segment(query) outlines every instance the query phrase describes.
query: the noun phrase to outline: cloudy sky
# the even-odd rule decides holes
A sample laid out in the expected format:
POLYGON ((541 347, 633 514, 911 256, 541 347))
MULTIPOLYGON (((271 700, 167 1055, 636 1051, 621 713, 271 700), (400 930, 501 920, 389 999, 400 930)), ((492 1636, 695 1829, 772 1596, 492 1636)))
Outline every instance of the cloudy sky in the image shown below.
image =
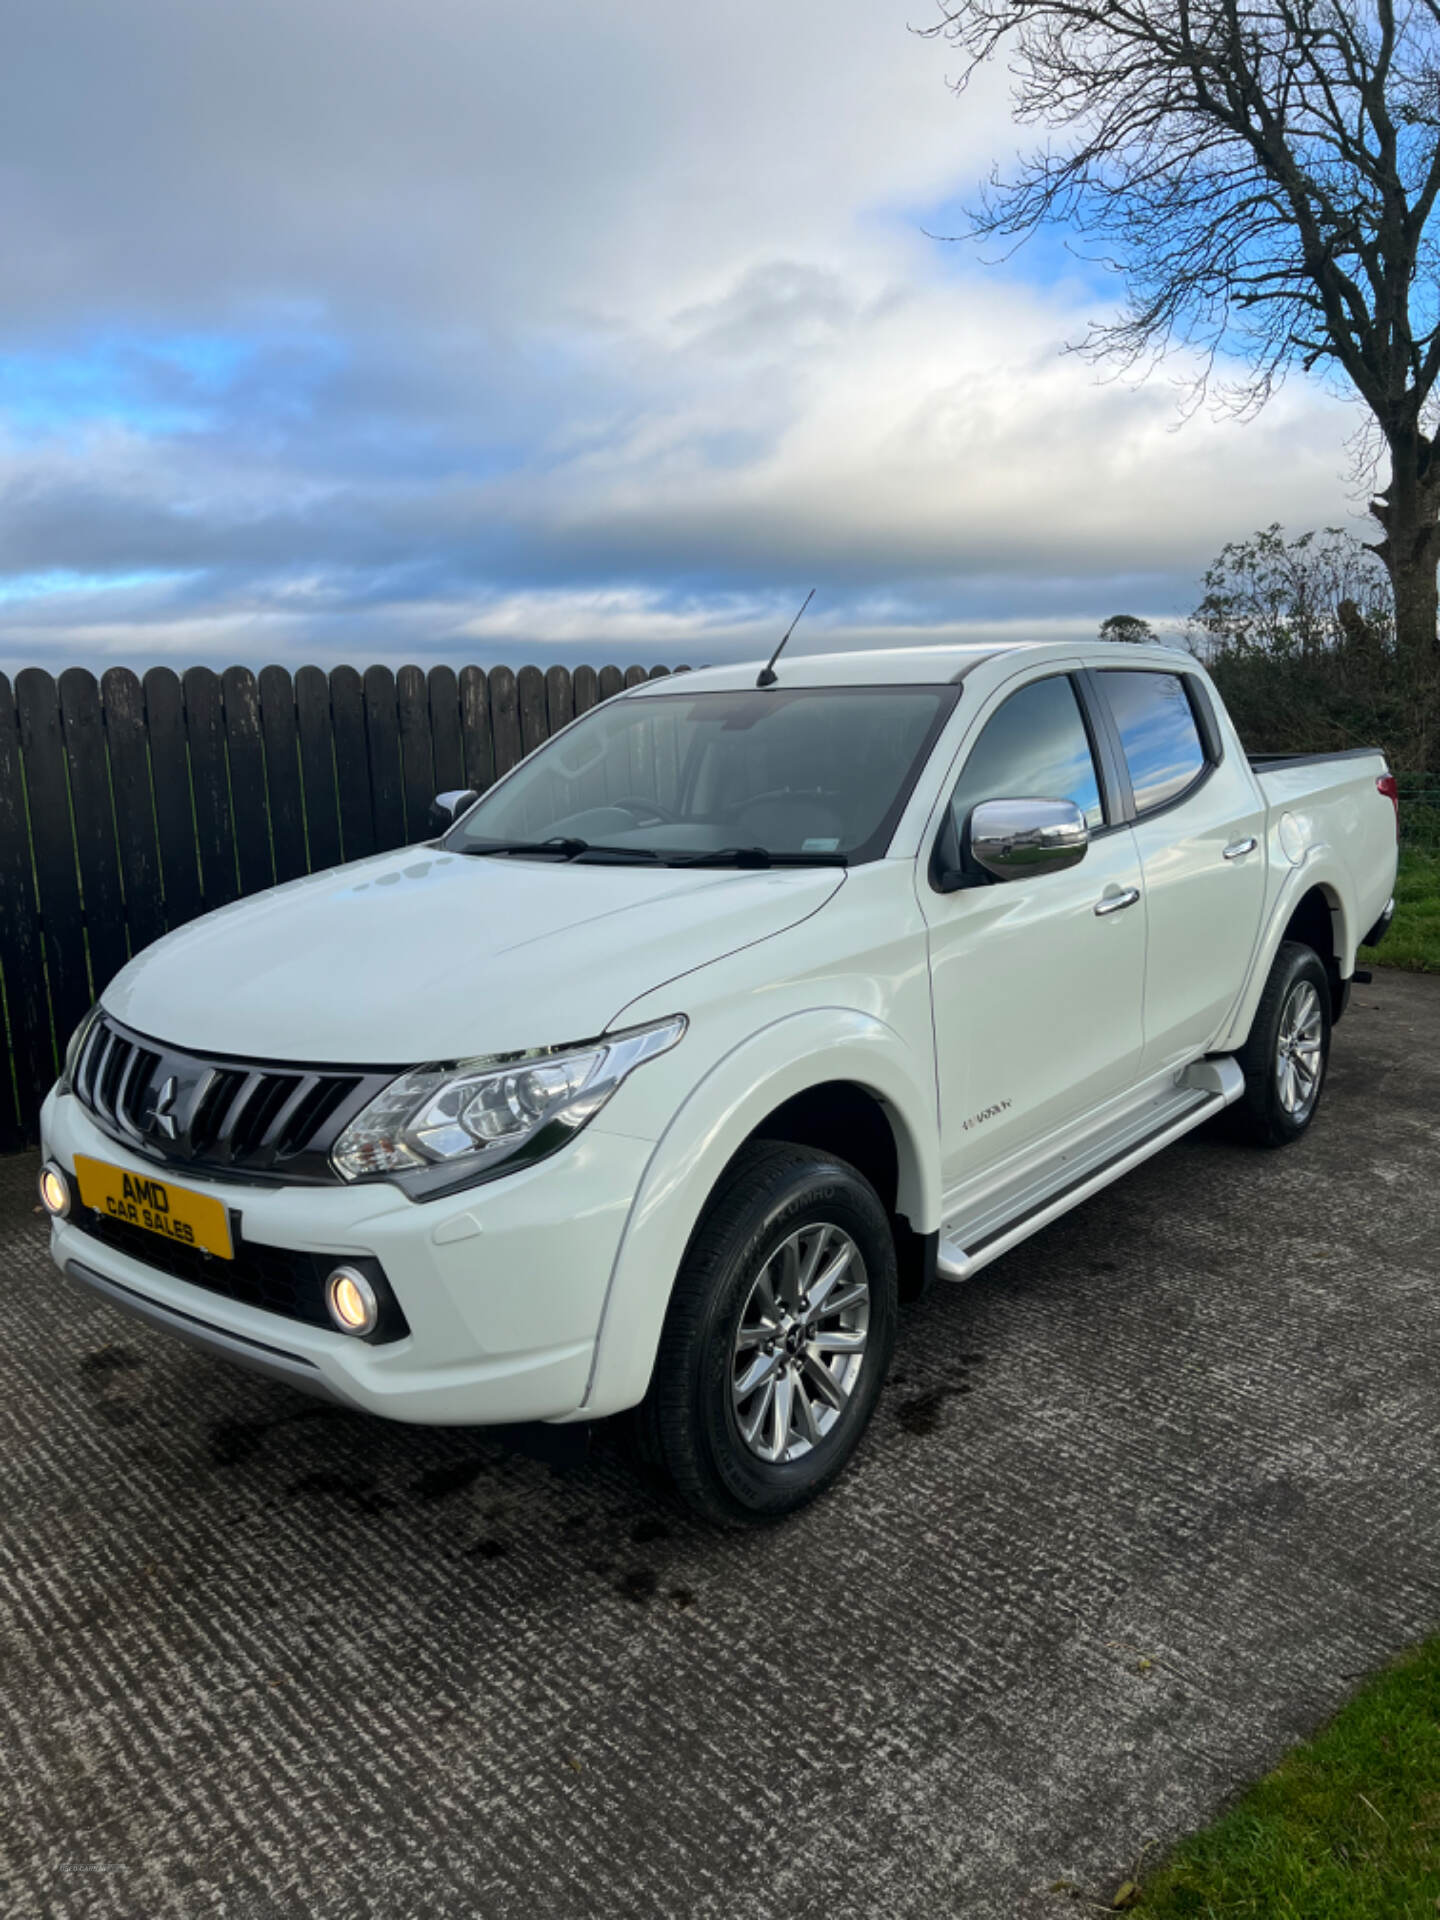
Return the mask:
POLYGON ((716 659, 759 650, 813 584, 806 639, 1092 628, 1116 609, 1172 618, 1194 603, 1196 574, 1224 541, 1277 518, 1296 529, 1345 517, 1347 412, 1297 382, 1253 425, 1178 419, 1175 385, 1117 383, 1062 350, 1116 294, 1055 240, 997 266, 929 235, 955 229, 961 197, 1016 146, 1001 73, 957 100, 950 50, 909 30, 930 20, 925 0, 735 0, 717 8, 622 0, 603 7, 510 0, 11 0, 0 67, 0 665, 171 661, 716 659))

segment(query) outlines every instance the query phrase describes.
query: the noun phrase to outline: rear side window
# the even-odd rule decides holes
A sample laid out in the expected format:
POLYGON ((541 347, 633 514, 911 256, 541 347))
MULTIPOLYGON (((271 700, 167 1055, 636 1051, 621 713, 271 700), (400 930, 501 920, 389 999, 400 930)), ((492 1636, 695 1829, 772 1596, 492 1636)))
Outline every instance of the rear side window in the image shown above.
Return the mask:
POLYGON ((1070 678, 1061 675, 1029 683, 1010 696, 986 723, 969 754, 951 802, 956 828, 962 830, 967 814, 981 802, 994 799, 1040 798, 1070 800, 1080 807, 1093 831, 1105 824, 1100 792, 1089 739, 1070 678))
POLYGON ((1206 766, 1206 756, 1194 712, 1180 675, 1149 671, 1105 670, 1102 680, 1121 740, 1137 813, 1144 813, 1175 799, 1195 782, 1206 766))

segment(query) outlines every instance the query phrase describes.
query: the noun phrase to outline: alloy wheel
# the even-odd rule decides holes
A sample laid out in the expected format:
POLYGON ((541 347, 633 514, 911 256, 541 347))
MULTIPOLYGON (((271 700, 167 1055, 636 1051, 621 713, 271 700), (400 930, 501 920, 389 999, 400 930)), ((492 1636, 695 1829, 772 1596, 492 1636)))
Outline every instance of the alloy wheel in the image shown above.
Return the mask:
POLYGON ((1322 1010, 1318 991, 1311 981, 1302 979, 1295 984, 1281 1014, 1275 1069, 1280 1103, 1293 1120, 1303 1120, 1316 1102, 1324 1067, 1322 1010))
POLYGON ((743 1309, 732 1350, 731 1395, 736 1424, 746 1447, 762 1460, 776 1465, 804 1457, 834 1428, 848 1405, 864 1366, 870 1315, 870 1285, 859 1248, 849 1235, 833 1223, 813 1222, 792 1233, 773 1253, 756 1278, 743 1309))

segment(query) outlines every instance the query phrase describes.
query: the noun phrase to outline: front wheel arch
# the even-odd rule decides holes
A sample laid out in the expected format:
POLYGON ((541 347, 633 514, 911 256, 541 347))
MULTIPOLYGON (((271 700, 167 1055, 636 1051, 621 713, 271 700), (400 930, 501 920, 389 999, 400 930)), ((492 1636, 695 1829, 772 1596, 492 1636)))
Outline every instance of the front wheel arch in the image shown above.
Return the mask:
POLYGON ((730 1527, 762 1525, 795 1511, 827 1489, 846 1467, 875 1409, 893 1353, 898 1302, 894 1245, 886 1212, 868 1181, 838 1156, 763 1138, 746 1143, 709 1200, 690 1242, 667 1308, 651 1383, 633 1419, 642 1452, 690 1507, 710 1521, 730 1527), (839 1239, 853 1257, 829 1295, 806 1293, 811 1282, 797 1257, 783 1285, 783 1253, 797 1242, 816 1251, 808 1273, 818 1273, 827 1234, 839 1239), (864 1301, 863 1332, 849 1333, 836 1322, 833 1332, 864 1347, 863 1353, 825 1355, 826 1297, 837 1302, 855 1279, 864 1301), (811 1403, 804 1382, 817 1376, 831 1385, 811 1403), (761 1292, 766 1303, 753 1326, 745 1318, 761 1292), (776 1384, 777 1368, 785 1400, 760 1401, 776 1384), (852 1364, 860 1371, 842 1391, 839 1373, 852 1364), (792 1404, 811 1408, 808 1422, 792 1418, 792 1404), (815 1408, 834 1417, 822 1432, 815 1408), (747 1432, 747 1409, 764 1432, 747 1432))
MULTIPOLYGON (((889 1214, 899 1268, 899 1298, 906 1304, 926 1297, 935 1282, 938 1233, 917 1231, 901 1201, 902 1144, 906 1147, 895 1110, 869 1089, 854 1082, 830 1080, 819 1083, 778 1106, 756 1125, 744 1146, 756 1141, 785 1142, 830 1153, 857 1169, 870 1183, 889 1214)), ((906 1181, 907 1199, 913 1192, 913 1181, 906 1181)))
POLYGON ((893 1027, 856 1009, 828 1008, 787 1016, 752 1035, 715 1064, 688 1093, 657 1143, 631 1209, 601 1313, 589 1385, 578 1416, 601 1418, 637 1405, 647 1390, 670 1293, 695 1227, 727 1166, 770 1116, 798 1096, 841 1082, 861 1089, 882 1105, 895 1138, 898 1161, 896 1207, 919 1239, 932 1238, 940 1223, 940 1175, 932 1059, 918 1059, 893 1027))

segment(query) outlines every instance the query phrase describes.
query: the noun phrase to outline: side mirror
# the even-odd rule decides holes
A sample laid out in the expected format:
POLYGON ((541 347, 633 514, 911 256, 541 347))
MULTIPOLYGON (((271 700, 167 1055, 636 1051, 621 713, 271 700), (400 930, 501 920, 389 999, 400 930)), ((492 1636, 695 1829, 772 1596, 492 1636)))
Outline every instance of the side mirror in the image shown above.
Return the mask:
POLYGON ((1031 878, 1071 868, 1083 859, 1089 843, 1089 830, 1081 809, 1071 801, 1040 799, 1002 799, 977 804, 969 818, 967 837, 970 858, 995 879, 1003 881, 1031 878))
POLYGON ((458 816, 469 808, 480 796, 475 790, 448 790, 437 795, 431 805, 430 816, 432 829, 437 835, 447 830, 458 816))

